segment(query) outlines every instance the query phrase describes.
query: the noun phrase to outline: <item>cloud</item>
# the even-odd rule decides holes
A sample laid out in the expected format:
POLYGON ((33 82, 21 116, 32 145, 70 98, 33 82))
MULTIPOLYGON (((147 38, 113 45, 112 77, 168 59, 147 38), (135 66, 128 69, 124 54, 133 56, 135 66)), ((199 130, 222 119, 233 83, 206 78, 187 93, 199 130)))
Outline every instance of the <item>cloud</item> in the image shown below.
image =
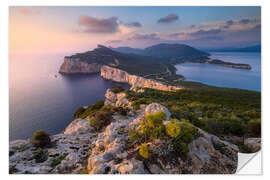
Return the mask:
POLYGON ((111 40, 107 41, 107 43, 120 43, 124 41, 121 40, 111 40))
POLYGON ((106 19, 104 18, 96 18, 88 16, 81 16, 79 19, 78 24, 83 28, 83 32, 90 33, 114 33, 119 31, 119 27, 118 18, 116 17, 111 17, 106 19))
POLYGON ((174 14, 170 14, 165 17, 160 18, 157 22, 158 23, 171 23, 179 19, 180 18, 176 15, 174 14))
POLYGON ((195 25, 190 25, 190 27, 188 28, 192 29, 196 27, 195 25))
POLYGON ((239 24, 245 24, 245 25, 250 23, 252 21, 249 19, 243 19, 239 21, 239 24))
POLYGON ((215 35, 220 33, 223 32, 223 31, 219 29, 215 29, 205 30, 201 29, 201 30, 196 31, 188 34, 191 36, 198 36, 211 35, 215 35))
POLYGON ((174 33, 167 35, 172 38, 176 38, 182 35, 186 35, 185 34, 184 32, 180 32, 178 33, 174 33))
POLYGON ((33 10, 29 8, 21 7, 19 8, 18 9, 18 13, 22 14, 23 15, 35 15, 40 14, 40 11, 33 10))
POLYGON ((134 34, 127 39, 130 40, 148 40, 155 41, 160 40, 160 38, 156 33, 152 33, 150 34, 134 34))
POLYGON ((129 27, 139 27, 137 28, 142 27, 142 24, 139 22, 133 22, 131 23, 126 23, 125 25, 129 27))
POLYGON ((228 20, 227 22, 226 20, 226 25, 229 26, 233 25, 234 23, 234 21, 232 20, 228 20))

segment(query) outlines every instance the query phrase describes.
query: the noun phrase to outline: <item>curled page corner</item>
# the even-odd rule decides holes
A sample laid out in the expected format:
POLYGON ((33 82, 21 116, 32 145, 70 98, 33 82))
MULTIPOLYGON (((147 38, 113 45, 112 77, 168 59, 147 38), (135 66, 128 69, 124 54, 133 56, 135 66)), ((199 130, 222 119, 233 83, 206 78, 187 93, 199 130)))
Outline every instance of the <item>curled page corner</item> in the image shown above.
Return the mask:
POLYGON ((238 153, 238 164, 236 172, 236 174, 249 175, 260 175, 262 174, 261 155, 261 151, 259 151, 255 153, 238 153))

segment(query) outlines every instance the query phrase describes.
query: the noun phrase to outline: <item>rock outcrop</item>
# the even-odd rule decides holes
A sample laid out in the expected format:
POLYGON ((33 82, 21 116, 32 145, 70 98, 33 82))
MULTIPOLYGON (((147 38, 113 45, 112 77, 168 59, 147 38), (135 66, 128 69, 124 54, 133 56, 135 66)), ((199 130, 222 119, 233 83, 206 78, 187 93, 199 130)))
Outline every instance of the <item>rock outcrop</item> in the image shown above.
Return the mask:
POLYGON ((244 143, 252 152, 256 152, 260 150, 261 148, 261 138, 249 138, 245 139, 244 143))
POLYGON ((128 73, 120 69, 104 65, 104 66, 101 67, 101 76, 105 79, 111 80, 116 82, 127 83, 131 85, 132 86, 131 89, 142 88, 149 88, 166 91, 173 91, 177 90, 182 89, 181 87, 166 85, 162 83, 155 80, 145 78, 135 75, 131 75, 128 73))
POLYGON ((50 136, 52 143, 51 147, 43 148, 42 151, 35 147, 31 144, 30 139, 24 140, 18 140, 10 142, 9 159, 9 165, 10 173, 25 174, 40 174, 63 173, 69 174, 72 173, 81 173, 85 168, 85 164, 91 152, 91 147, 95 146, 96 135, 93 131, 93 127, 89 126, 87 121, 82 119, 76 119, 67 127, 63 133, 58 134, 50 136), (37 154, 38 152, 43 154, 43 159, 37 158, 37 154), (61 158, 59 157, 64 157, 64 159, 55 164, 52 162, 56 162, 61 158))
MULTIPOLYGON (((81 119, 76 119, 71 122, 62 133, 50 136, 52 143, 50 147, 43 148, 41 152, 31 144, 30 140, 19 140, 10 142, 9 163, 10 173, 36 173, 40 174, 55 173, 78 173, 103 174, 201 174, 230 174, 235 172, 237 168, 237 153, 239 150, 237 146, 222 140, 196 127, 198 134, 188 145, 189 152, 182 156, 176 155, 172 147, 172 143, 170 139, 167 140, 157 139, 147 143, 151 157, 147 159, 142 158, 138 152, 138 148, 130 139, 129 134, 129 130, 140 125, 144 120, 145 114, 151 113, 152 114, 158 111, 165 111, 168 120, 171 114, 166 107, 156 103, 151 104, 142 106, 135 113, 130 113, 126 116, 120 115, 113 115, 111 123, 100 131, 96 132, 94 128, 89 125, 87 120, 81 119), (39 156, 37 159, 37 152, 39 152, 39 156)), ((129 103, 123 93, 114 93, 108 90, 106 94, 106 101, 108 105, 126 107, 129 103)))
POLYGON ((79 59, 74 58, 70 58, 66 57, 65 56, 64 61, 60 68, 59 72, 62 73, 70 74, 75 73, 85 74, 92 73, 99 73, 102 66, 101 64, 94 63, 90 64, 79 59))
POLYGON ((110 105, 118 107, 122 107, 132 109, 131 102, 128 101, 126 97, 126 94, 124 92, 120 93, 117 93, 117 94, 113 92, 109 89, 108 89, 105 94, 105 103, 103 104, 108 105, 110 105))

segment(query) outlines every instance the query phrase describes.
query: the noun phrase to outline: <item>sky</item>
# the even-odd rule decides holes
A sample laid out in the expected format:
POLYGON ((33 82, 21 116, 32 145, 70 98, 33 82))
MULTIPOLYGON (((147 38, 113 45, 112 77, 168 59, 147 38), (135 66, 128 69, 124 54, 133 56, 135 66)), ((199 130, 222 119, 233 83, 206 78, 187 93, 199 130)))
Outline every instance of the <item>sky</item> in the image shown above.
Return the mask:
POLYGON ((34 7, 10 6, 9 27, 9 40, 10 53, 54 53, 67 52, 71 53, 91 50, 99 44, 115 47, 124 46, 128 46, 136 48, 143 48, 160 43, 177 43, 186 44, 197 48, 204 49, 234 47, 242 47, 256 45, 261 43, 261 11, 260 7, 232 7, 226 6, 214 7, 195 7, 150 7, 107 7, 83 7, 77 6, 55 7, 51 6, 45 7, 34 7))

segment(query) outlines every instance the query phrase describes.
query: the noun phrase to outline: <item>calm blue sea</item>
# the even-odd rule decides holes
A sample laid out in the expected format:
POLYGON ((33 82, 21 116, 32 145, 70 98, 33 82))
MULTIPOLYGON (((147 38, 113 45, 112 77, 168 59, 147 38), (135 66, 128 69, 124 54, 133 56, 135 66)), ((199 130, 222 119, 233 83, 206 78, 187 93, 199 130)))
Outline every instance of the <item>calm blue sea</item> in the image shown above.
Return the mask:
POLYGON ((177 73, 185 76, 187 81, 194 81, 204 83, 210 85, 222 87, 238 88, 256 91, 261 91, 261 53, 255 53, 251 52, 247 53, 237 52, 211 52, 211 58, 215 58, 229 62, 250 64, 253 68, 251 70, 237 69, 207 64, 187 63, 176 65, 177 73))
MULTIPOLYGON (((10 61, 9 90, 9 107, 10 113, 9 130, 10 140, 19 139, 24 139, 30 137, 37 129, 41 129, 53 134, 61 132, 71 121, 74 113, 79 107, 89 105, 94 103, 98 100, 103 100, 106 89, 118 84, 128 89, 128 85, 126 85, 104 80, 98 75, 62 75, 57 72, 63 60, 64 55, 13 56, 12 55, 10 61)), ((188 80, 202 82, 210 85, 239 88, 260 91, 261 89, 261 64, 260 53, 213 53, 212 57, 227 61, 242 63, 247 63, 252 66, 252 70, 241 70, 212 65, 202 64, 195 64, 189 63, 177 65, 178 73, 184 75, 188 80)))
POLYGON ((100 76, 95 74, 91 75, 71 75, 73 76, 62 75, 57 72, 63 60, 63 56, 45 56, 43 55, 34 57, 29 56, 23 57, 12 57, 10 61, 9 108, 10 111, 9 116, 9 130, 10 140, 19 139, 24 139, 30 137, 36 130, 41 129, 49 133, 54 134, 61 132, 71 121, 74 113, 79 107, 89 105, 94 103, 98 100, 103 100, 106 89, 107 89, 115 85, 120 85, 128 89, 128 85, 121 84, 103 80, 100 76))

